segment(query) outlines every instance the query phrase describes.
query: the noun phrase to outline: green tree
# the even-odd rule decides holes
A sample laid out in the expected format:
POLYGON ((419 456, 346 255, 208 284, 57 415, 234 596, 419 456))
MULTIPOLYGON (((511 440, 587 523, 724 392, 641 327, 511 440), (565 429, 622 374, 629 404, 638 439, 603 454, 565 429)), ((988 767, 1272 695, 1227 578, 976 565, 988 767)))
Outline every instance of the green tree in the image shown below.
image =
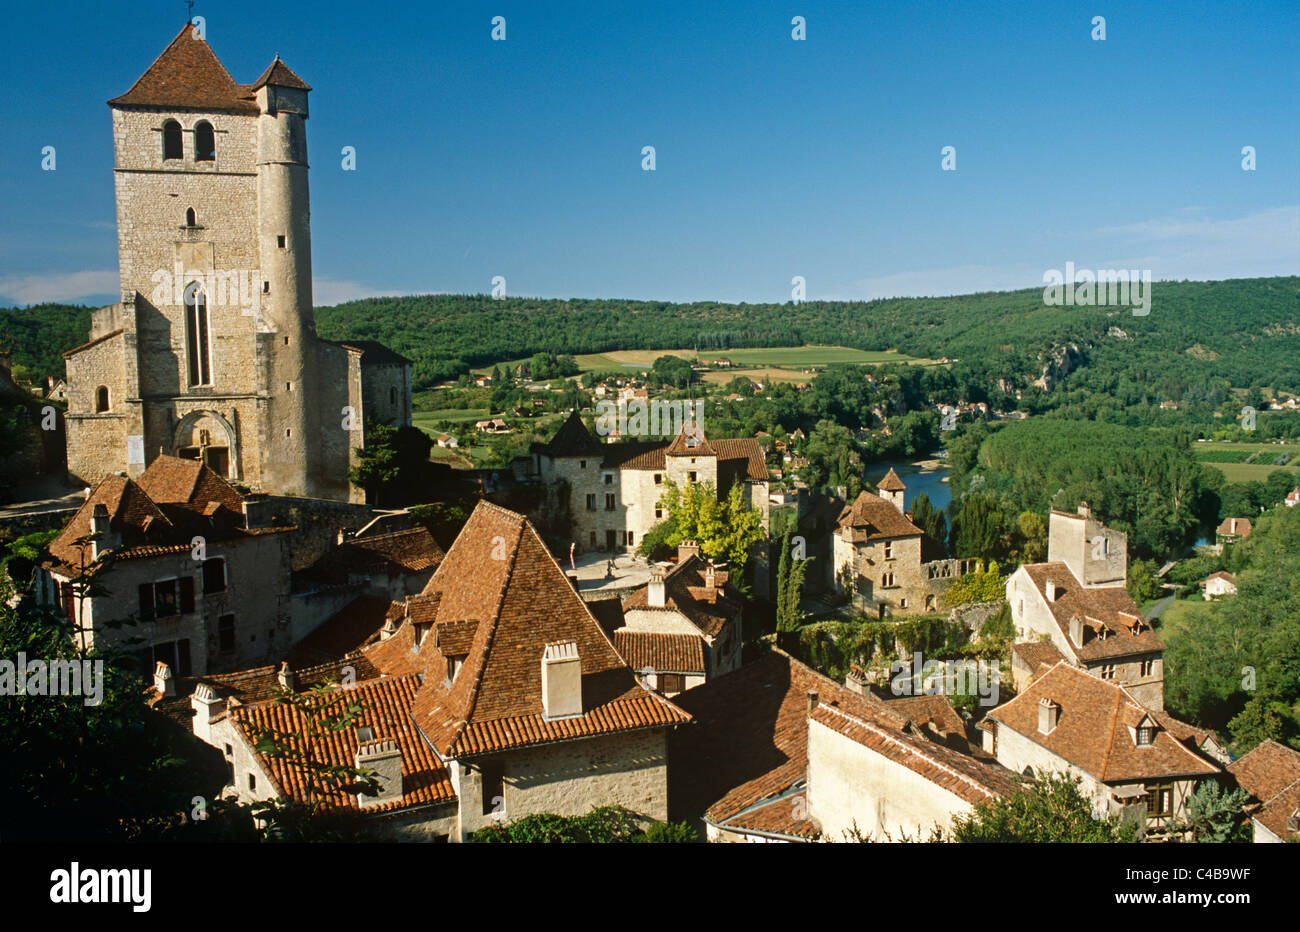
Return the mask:
POLYGON ((791 552, 791 536, 787 534, 782 541, 781 554, 778 571, 777 616, 777 631, 784 633, 797 631, 802 624, 803 614, 799 606, 808 560, 798 558, 791 552))
POLYGON ((803 453, 808 460, 806 480, 812 488, 845 486, 849 500, 855 499, 862 489, 863 461, 856 442, 848 429, 830 420, 818 421, 810 434, 803 453))
POLYGON ((1180 832, 1190 832, 1195 842, 1218 843, 1250 840, 1245 835, 1245 815, 1243 809, 1249 798, 1247 793, 1239 788, 1225 789, 1214 780, 1205 780, 1199 784, 1186 802, 1184 821, 1176 828, 1180 832))
POLYGON ((1010 555, 1011 530, 1000 496, 989 492, 975 492, 967 494, 955 511, 950 532, 950 549, 955 556, 963 558, 1004 559, 1010 555))
POLYGON ((1163 593, 1159 579, 1157 575, 1159 568, 1154 561, 1139 560, 1130 563, 1126 587, 1129 594, 1138 604, 1159 598, 1163 593))
POLYGON ((997 561, 991 561, 986 568, 982 564, 974 572, 966 574, 955 580, 944 595, 944 603, 950 607, 971 603, 1005 600, 1007 577, 1002 575, 997 561))
POLYGON ((1048 526, 1042 515, 1034 511, 1024 511, 1018 517, 1016 527, 1019 543, 1018 552, 1019 562, 1031 564, 1045 562, 1048 549, 1048 526))
POLYGON ((696 834, 686 823, 664 823, 650 822, 644 830, 641 826, 642 820, 622 806, 595 807, 584 816, 563 816, 551 813, 533 814, 511 822, 491 824, 472 834, 469 839, 475 843, 626 843, 630 842, 677 843, 698 841, 696 834))
POLYGON ((1114 815, 1100 820, 1092 818, 1090 803, 1080 790, 1081 779, 1066 774, 1046 773, 1018 792, 976 804, 973 813, 955 816, 952 833, 954 841, 968 843, 1066 843, 1131 842, 1136 839, 1137 825, 1114 815))
POLYGON ((698 541, 703 554, 711 559, 727 561, 733 580, 741 580, 753 545, 763 539, 762 516, 744 500, 740 483, 732 486, 724 500, 719 501, 715 486, 708 482, 697 482, 681 487, 671 480, 664 480, 664 490, 657 504, 667 512, 665 523, 669 528, 662 541, 670 549, 687 540, 698 541))

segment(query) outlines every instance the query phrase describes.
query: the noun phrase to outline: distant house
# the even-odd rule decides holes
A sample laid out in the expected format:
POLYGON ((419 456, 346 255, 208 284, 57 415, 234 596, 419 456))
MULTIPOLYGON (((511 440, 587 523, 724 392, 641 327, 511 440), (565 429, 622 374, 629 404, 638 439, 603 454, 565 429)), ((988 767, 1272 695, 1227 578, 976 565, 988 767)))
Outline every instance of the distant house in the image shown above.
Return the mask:
POLYGON ((1216 542, 1220 544, 1233 543, 1249 536, 1252 530, 1252 525, 1250 520, 1246 518, 1226 518, 1218 527, 1216 531, 1216 542))
POLYGON ((1177 403, 1171 400, 1165 400, 1160 403, 1160 408, 1163 410, 1177 410, 1177 403))
POLYGON ((1225 571, 1219 571, 1209 576, 1201 583, 1205 597, 1209 599, 1226 595, 1235 595, 1238 591, 1235 578, 1232 574, 1225 571))
POLYGON ((48 400, 62 401, 66 402, 67 398, 68 387, 66 381, 60 378, 51 377, 47 377, 44 397, 48 400))
POLYGON ((1300 487, 1295 488, 1285 497, 1285 503, 1286 507, 1294 507, 1298 504, 1300 504, 1300 487))
POLYGON ((1266 740, 1241 758, 1229 764, 1228 769, 1238 785, 1252 797, 1246 810, 1253 829, 1253 840, 1257 843, 1276 843, 1300 838, 1300 754, 1272 740, 1266 740))
POLYGON ((475 421, 475 428, 484 433, 502 434, 511 432, 511 429, 503 419, 498 418, 475 421))
POLYGON ((439 447, 453 449, 458 448, 459 443, 456 437, 446 434, 442 434, 437 438, 436 442, 439 447))

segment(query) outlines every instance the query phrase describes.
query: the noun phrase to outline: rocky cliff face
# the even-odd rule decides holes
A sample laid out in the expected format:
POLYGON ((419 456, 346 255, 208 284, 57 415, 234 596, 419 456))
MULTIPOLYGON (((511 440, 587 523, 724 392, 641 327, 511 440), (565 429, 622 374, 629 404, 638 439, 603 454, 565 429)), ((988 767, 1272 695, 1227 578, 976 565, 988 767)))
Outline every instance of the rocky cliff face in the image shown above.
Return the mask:
POLYGON ((1085 351, 1076 343, 1072 342, 1051 348, 1044 356, 1041 376, 1032 383, 1048 393, 1067 375, 1086 361, 1085 351))

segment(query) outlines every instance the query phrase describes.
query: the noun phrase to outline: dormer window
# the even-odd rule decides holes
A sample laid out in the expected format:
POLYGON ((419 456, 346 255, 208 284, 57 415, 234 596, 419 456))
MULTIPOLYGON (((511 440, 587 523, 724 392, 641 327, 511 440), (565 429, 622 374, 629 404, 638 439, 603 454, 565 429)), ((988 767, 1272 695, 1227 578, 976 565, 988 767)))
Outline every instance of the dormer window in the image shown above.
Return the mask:
POLYGON ((447 667, 447 680, 449 684, 454 681, 460 669, 462 668, 467 655, 455 655, 446 657, 447 667))
POLYGON ((1148 747, 1154 744, 1157 730, 1155 726, 1148 723, 1138 727, 1136 730, 1136 742, 1138 747, 1148 747))

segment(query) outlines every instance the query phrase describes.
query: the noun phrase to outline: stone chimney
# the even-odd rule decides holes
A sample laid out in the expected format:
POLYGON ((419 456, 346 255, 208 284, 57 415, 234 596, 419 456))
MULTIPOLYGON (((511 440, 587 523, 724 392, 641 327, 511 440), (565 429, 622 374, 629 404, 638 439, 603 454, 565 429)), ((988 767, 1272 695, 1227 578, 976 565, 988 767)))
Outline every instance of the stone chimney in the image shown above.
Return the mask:
POLYGON ((544 719, 552 720, 583 715, 582 698, 581 661, 576 641, 550 643, 545 646, 541 664, 541 681, 544 719))
POLYGON ((91 533, 97 537, 91 542, 91 558, 96 560, 116 547, 117 542, 111 528, 110 518, 105 504, 97 503, 92 507, 91 524, 91 533))
POLYGON ((1039 714, 1038 729, 1040 733, 1046 735, 1052 733, 1057 726, 1059 717, 1060 705, 1049 699, 1045 697, 1039 699, 1039 714))
POLYGON ((199 683, 191 699, 191 704, 195 714, 192 725, 194 734, 206 743, 212 744, 211 729, 212 722, 226 711, 227 705, 226 700, 218 696, 215 690, 209 684, 199 683))
POLYGON ((175 684, 169 666, 165 663, 160 661, 156 663, 154 674, 154 689, 166 697, 175 697, 175 684))
POLYGON ((680 543, 678 547, 678 560, 679 564, 683 562, 692 555, 696 556, 700 556, 700 547, 697 541, 687 540, 680 543))
POLYGON ((297 678, 296 674, 290 667, 287 661, 283 660, 277 673, 277 681, 282 688, 292 691, 296 690, 297 686, 297 678))
POLYGON ((377 796, 357 794, 358 806, 363 809, 392 802, 401 799, 404 795, 401 754, 394 739, 383 739, 360 743, 355 758, 355 768, 373 772, 381 790, 377 796))
POLYGON ((866 681, 865 677, 857 668, 853 668, 847 673, 844 685, 850 691, 860 695, 866 693, 866 681))
POLYGON ((651 572, 647 593, 649 606, 658 608, 666 606, 666 572, 660 568, 655 568, 651 572))
POLYGON ((711 563, 706 565, 704 574, 705 586, 709 588, 716 588, 716 567, 711 563))
POLYGON ((1045 593, 1046 597, 1049 602, 1055 602, 1059 596, 1058 585, 1050 579, 1045 582, 1045 593))
POLYGON ((1072 643, 1077 647, 1082 647, 1084 642, 1084 624, 1082 619, 1077 615, 1073 615, 1070 620, 1069 625, 1069 636, 1072 643))
POLYGON ((819 692, 812 690, 806 692, 807 706, 807 710, 810 714, 815 711, 819 703, 819 692))

